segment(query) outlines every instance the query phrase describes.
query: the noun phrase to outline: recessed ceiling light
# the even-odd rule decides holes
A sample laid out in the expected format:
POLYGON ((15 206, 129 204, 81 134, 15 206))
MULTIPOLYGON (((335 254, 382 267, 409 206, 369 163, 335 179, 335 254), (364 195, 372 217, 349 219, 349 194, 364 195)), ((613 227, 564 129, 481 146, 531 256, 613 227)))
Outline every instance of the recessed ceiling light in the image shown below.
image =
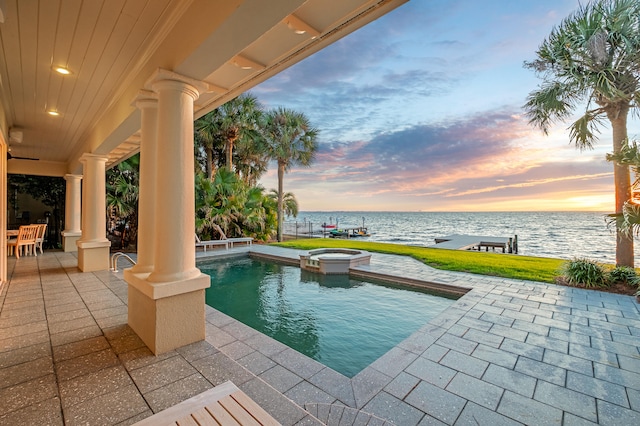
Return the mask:
POLYGON ((298 35, 309 34, 313 40, 320 35, 320 32, 309 24, 293 14, 287 17, 284 22, 287 24, 288 28, 298 35))
POLYGON ((56 110, 47 110, 47 113, 52 116, 58 116, 61 114, 56 110))
POLYGON ((71 74, 71 71, 68 69, 64 67, 55 67, 54 70, 58 73, 63 75, 67 75, 71 74))
POLYGON ((266 66, 260 63, 247 58, 241 55, 236 55, 231 61, 235 66, 244 70, 250 70, 252 69, 257 70, 261 70, 266 68, 266 66))

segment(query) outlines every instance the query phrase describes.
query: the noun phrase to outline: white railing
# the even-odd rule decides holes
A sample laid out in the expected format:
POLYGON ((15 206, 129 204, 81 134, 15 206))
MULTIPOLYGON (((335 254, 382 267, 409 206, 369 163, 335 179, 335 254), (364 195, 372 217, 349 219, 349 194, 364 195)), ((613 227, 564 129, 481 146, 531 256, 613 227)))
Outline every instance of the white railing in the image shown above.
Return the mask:
POLYGON ((291 238, 295 238, 328 237, 329 233, 332 228, 325 228, 319 223, 314 223, 307 221, 291 221, 283 223, 283 234, 291 238))
POLYGON ((123 257, 127 260, 133 265, 136 265, 136 263, 131 257, 126 254, 121 252, 117 252, 112 255, 111 259, 111 263, 110 270, 113 272, 118 272, 117 266, 118 258, 123 257))

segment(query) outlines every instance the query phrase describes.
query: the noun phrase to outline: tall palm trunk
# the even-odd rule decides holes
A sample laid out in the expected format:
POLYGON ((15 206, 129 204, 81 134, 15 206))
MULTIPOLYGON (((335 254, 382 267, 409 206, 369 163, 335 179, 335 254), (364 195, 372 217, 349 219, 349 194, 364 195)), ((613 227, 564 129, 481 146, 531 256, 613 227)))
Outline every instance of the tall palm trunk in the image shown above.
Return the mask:
POLYGON ((284 194, 283 189, 283 183, 285 168, 285 163, 278 160, 278 182, 277 215, 277 238, 278 242, 281 242, 283 238, 283 198, 284 194))
POLYGON ((233 171, 233 153, 234 145, 240 135, 240 130, 234 127, 227 130, 226 135, 226 142, 225 146, 226 156, 226 164, 229 171, 233 171))
POLYGON ((207 147, 205 148, 206 156, 206 170, 207 178, 212 181, 213 175, 213 151, 211 147, 207 147))
POLYGON ((229 139, 228 138, 226 145, 226 150, 225 148, 226 154, 226 164, 227 168, 231 171, 233 170, 233 140, 229 139))
MULTIPOLYGON (((626 143, 627 137, 627 118, 630 105, 618 105, 614 108, 607 108, 607 116, 611 123, 613 131, 613 154, 619 154, 626 143)), ((629 166, 619 164, 614 161, 615 202, 616 214, 622 214, 625 202, 631 199, 631 187, 629 166)), ((616 260, 616 265, 634 267, 634 244, 632 236, 628 236, 617 229, 616 260)))

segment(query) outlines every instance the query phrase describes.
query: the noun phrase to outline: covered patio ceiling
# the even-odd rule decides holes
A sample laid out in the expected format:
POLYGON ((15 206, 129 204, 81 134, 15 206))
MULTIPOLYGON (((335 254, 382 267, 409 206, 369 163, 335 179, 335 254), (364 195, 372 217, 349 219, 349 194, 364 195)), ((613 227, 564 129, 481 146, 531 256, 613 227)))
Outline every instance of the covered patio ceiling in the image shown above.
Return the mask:
POLYGON ((75 0, 2 0, 0 5, 0 90, 6 122, 3 129, 9 143, 11 159, 7 163, 7 172, 55 176, 81 172, 79 158, 84 153, 109 155, 108 168, 139 151, 140 113, 131 103, 151 75, 160 67, 210 84, 210 92, 202 94, 195 104, 195 119, 402 4, 408 0, 75 0), (58 74, 57 66, 70 70, 68 75, 58 74))

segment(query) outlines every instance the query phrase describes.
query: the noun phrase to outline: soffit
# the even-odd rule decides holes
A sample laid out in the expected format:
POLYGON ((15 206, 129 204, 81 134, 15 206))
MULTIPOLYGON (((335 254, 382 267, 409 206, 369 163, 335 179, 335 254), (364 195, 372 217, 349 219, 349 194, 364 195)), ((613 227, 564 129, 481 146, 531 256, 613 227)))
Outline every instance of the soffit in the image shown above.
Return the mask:
MULTIPOLYGON (((406 0, 191 0, 4 0, 4 20, 0 25, 0 93, 7 116, 8 127, 22 131, 22 143, 9 140, 12 156, 39 158, 43 161, 64 163, 69 173, 77 170, 77 159, 84 151, 110 155, 109 166, 134 154, 139 148, 139 114, 131 102, 148 77, 160 67, 212 84, 214 91, 201 95, 196 104, 195 115, 200 116, 401 4, 406 0), (318 33, 297 34, 288 19, 292 15, 318 33), (252 61, 257 65, 248 70, 234 64, 240 57, 252 61), (65 66, 73 72, 70 76, 62 76, 51 70, 55 66, 65 66), (46 114, 50 108, 61 113, 57 118, 46 114)), ((38 161, 12 160, 7 164, 11 173, 11 162, 32 164, 36 172, 38 161)))

